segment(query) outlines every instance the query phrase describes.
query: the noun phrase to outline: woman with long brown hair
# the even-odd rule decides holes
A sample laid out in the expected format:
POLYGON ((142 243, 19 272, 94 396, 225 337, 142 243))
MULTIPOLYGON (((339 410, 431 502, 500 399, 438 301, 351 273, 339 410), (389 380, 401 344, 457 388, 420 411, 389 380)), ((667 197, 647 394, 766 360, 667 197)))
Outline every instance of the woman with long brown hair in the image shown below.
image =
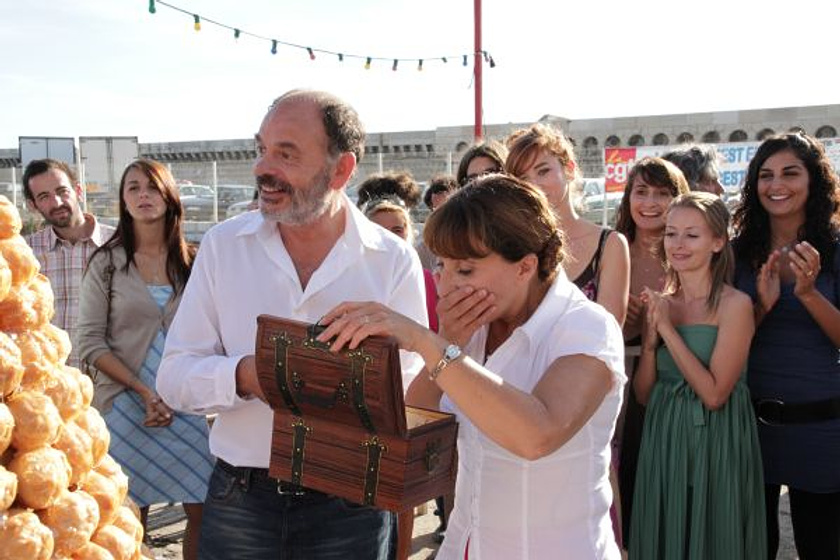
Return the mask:
MULTIPOLYGON (((617 211, 616 230, 624 235, 629 242, 630 268, 629 294, 626 318, 623 327, 625 343, 626 362, 625 366, 628 377, 632 380, 641 347, 640 340, 645 310, 641 295, 648 288, 659 291, 664 288, 665 270, 657 250, 664 234, 666 210, 674 198, 690 191, 684 176, 676 166, 660 158, 643 158, 636 163, 630 171, 622 200, 617 211)), ((620 493, 622 501, 622 535, 629 535, 633 506, 634 488, 639 447, 641 440, 644 411, 631 389, 627 393, 616 430, 615 453, 619 456, 618 467, 620 493)))
POLYGON ((202 507, 213 465, 208 446, 208 430, 205 418, 174 413, 155 393, 155 379, 169 325, 173 319, 185 285, 189 277, 195 250, 184 239, 182 229, 183 211, 174 179, 167 168, 154 160, 139 159, 128 166, 122 176, 119 191, 119 223, 112 238, 92 255, 82 283, 80 298, 79 353, 83 361, 94 368, 95 404, 103 415, 111 433, 111 454, 130 477, 129 494, 140 508, 144 529, 149 505, 156 503, 181 502, 187 515, 184 559, 196 559, 202 507))
POLYGON ((569 257, 564 268, 570 280, 581 289, 589 299, 601 305, 614 316, 620 325, 624 323, 627 307, 630 264, 626 239, 623 235, 610 229, 599 226, 579 216, 575 207, 576 188, 579 181, 579 170, 571 143, 559 130, 540 124, 535 124, 528 128, 514 132, 507 140, 509 153, 506 162, 508 172, 539 187, 547 196, 559 218, 559 225, 568 241, 567 250, 569 257))

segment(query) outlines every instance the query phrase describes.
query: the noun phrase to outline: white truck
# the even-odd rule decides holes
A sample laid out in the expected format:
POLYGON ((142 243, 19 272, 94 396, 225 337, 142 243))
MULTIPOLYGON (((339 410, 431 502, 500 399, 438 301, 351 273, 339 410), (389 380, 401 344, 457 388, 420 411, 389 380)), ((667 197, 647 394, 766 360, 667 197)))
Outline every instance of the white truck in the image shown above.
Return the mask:
POLYGON ((105 216, 117 216, 119 181, 126 166, 139 157, 139 145, 137 137, 79 137, 79 146, 81 167, 79 171, 80 180, 85 190, 88 208, 95 214, 105 216))

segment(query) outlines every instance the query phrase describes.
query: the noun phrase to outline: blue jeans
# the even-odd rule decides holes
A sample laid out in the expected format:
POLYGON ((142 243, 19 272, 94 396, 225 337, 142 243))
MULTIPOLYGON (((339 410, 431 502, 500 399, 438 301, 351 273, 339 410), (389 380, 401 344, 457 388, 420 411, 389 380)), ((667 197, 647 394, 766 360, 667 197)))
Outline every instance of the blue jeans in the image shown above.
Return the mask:
POLYGON ((358 505, 339 498, 312 491, 299 495, 278 493, 277 482, 263 475, 239 477, 223 469, 217 464, 212 474, 204 507, 198 558, 202 560, 329 560, 337 559, 386 560, 392 557, 393 535, 393 513, 358 505))

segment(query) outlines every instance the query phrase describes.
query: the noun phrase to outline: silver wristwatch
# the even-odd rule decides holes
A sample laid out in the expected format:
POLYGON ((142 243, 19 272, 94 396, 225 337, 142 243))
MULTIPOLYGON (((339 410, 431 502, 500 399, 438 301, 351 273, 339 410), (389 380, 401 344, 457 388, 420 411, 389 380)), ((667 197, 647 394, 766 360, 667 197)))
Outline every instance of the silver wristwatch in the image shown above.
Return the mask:
POLYGON ((461 357, 462 351, 458 345, 450 344, 445 349, 442 357, 431 371, 429 375, 430 380, 435 381, 439 374, 451 363, 461 357))

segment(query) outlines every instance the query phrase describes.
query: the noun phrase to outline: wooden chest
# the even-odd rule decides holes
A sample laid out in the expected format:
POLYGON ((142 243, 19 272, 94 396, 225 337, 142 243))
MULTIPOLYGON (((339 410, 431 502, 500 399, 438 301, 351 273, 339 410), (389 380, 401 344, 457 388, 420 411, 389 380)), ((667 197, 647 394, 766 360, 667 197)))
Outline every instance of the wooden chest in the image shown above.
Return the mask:
POLYGON ((270 476, 304 487, 339 496, 354 502, 394 511, 404 511, 438 496, 453 492, 457 466, 455 450, 457 427, 454 415, 404 405, 398 346, 390 337, 370 337, 357 350, 332 353, 327 346, 314 339, 323 327, 264 315, 258 318, 256 361, 260 384, 274 412, 270 476))

